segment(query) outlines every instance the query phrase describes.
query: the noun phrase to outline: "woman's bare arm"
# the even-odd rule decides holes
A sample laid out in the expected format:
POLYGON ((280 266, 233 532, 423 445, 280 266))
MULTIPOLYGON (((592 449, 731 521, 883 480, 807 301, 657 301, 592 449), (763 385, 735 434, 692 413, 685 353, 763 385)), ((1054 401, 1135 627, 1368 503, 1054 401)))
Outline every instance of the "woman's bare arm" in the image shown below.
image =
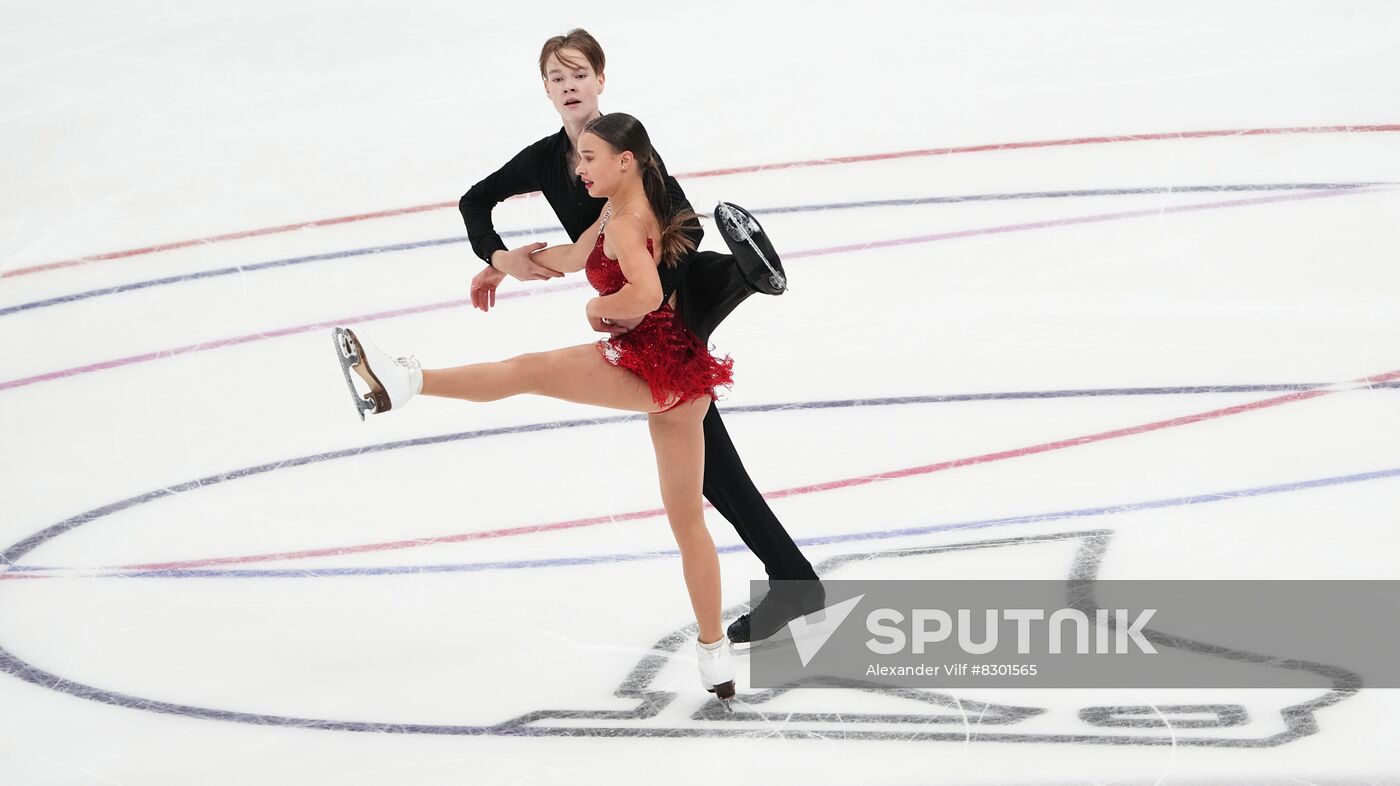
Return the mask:
POLYGON ((575 243, 548 247, 531 253, 531 260, 539 265, 564 274, 575 272, 583 269, 595 245, 601 227, 602 215, 583 233, 575 243))

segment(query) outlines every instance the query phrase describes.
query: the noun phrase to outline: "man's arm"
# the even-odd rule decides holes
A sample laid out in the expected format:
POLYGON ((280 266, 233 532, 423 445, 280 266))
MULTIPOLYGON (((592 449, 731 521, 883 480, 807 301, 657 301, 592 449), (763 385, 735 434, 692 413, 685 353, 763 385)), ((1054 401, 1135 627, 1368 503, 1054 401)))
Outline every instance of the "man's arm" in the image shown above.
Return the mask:
POLYGON ((462 215, 473 250, 486 263, 520 280, 532 280, 558 277, 554 272, 538 267, 529 261, 529 252, 538 246, 534 245, 510 251, 494 227, 492 217, 493 207, 512 196, 538 191, 541 186, 538 176, 541 166, 549 163, 541 160, 550 154, 552 136, 524 149, 497 171, 473 186, 459 201, 459 210, 462 215))
POLYGON ((473 250, 488 266, 473 278, 471 288, 473 306, 486 312, 494 305, 496 289, 508 274, 522 281, 556 278, 561 274, 535 264, 530 258, 531 252, 544 248, 544 243, 532 243, 513 250, 508 249, 493 224, 492 213, 495 206, 513 196, 540 190, 538 174, 542 157, 548 154, 550 137, 524 149, 493 174, 472 186, 459 201, 459 207, 473 250))
POLYGON ((513 196, 539 190, 537 174, 541 144, 537 142, 522 150, 498 170, 472 186, 459 200, 459 207, 473 250, 478 257, 489 264, 493 253, 507 248, 493 224, 492 213, 495 206, 513 196))

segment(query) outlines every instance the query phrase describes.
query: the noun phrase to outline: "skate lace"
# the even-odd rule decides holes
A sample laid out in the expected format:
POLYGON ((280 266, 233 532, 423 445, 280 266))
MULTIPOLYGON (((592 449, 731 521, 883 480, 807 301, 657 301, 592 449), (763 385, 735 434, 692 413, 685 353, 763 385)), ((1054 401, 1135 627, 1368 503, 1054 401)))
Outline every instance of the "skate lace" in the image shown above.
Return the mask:
POLYGON ((407 369, 421 369, 421 365, 415 356, 411 355, 406 357, 397 357, 394 362, 398 365, 407 369))

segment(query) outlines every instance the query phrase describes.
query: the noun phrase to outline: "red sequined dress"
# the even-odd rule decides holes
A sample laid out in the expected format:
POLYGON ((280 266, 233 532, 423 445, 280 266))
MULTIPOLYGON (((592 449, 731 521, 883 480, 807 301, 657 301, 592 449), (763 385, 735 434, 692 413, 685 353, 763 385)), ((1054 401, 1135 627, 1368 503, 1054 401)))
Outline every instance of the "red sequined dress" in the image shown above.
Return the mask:
MULTIPOLYGON (((610 364, 629 370, 646 381, 657 406, 667 409, 703 395, 714 396, 716 386, 732 386, 732 361, 728 356, 716 359, 708 349, 684 324, 669 303, 663 303, 659 308, 645 315, 641 323, 626 333, 596 342, 603 356, 610 364)), ((586 262, 585 273, 589 282, 601 296, 612 295, 628 283, 617 260, 610 259, 603 253, 604 235, 600 230, 595 247, 586 262)), ((650 252, 652 241, 648 239, 647 244, 650 252)))

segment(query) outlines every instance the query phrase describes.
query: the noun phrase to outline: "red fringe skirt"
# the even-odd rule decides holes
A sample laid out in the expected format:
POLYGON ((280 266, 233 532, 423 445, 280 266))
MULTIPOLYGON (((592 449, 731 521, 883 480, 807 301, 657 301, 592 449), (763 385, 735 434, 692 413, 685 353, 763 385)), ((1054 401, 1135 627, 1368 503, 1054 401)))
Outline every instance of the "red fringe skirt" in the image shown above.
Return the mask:
POLYGON ((656 404, 664 409, 669 409, 704 395, 716 397, 715 388, 732 386, 732 358, 715 358, 708 349, 681 321, 671 306, 667 304, 645 316, 642 322, 627 333, 596 342, 605 359, 611 364, 631 371, 647 383, 656 404))

